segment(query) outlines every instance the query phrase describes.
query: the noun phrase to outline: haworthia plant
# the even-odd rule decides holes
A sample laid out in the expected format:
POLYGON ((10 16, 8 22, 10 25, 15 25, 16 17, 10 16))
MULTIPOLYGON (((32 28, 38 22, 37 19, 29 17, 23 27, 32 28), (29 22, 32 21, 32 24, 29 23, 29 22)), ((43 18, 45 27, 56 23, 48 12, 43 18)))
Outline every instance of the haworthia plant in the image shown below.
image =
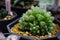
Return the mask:
POLYGON ((32 6, 31 9, 30 9, 25 13, 23 14, 19 21, 20 24, 19 29, 25 31, 26 31, 30 30, 28 31, 34 35, 45 35, 51 33, 53 31, 54 25, 53 20, 54 22, 54 18, 55 17, 51 16, 51 13, 44 10, 38 7, 36 7, 32 6))

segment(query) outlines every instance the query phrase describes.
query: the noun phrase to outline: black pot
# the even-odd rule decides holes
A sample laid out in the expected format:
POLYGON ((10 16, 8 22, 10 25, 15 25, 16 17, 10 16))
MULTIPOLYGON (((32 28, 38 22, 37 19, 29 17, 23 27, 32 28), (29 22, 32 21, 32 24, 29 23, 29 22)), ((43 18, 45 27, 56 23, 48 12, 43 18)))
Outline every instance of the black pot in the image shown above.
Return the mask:
MULTIPOLYGON (((7 25, 16 19, 17 19, 17 15, 14 11, 13 13, 14 17, 10 19, 6 20, 0 20, 0 30, 4 33, 8 33, 8 29, 7 31, 6 25, 7 25)), ((5 7, 1 7, 0 5, 0 9, 3 8, 5 7)))
MULTIPOLYGON (((53 39, 58 37, 60 33, 60 29, 54 37, 45 38, 43 39, 37 38, 33 38, 29 36, 25 36, 20 34, 16 34, 19 35, 23 38, 31 40, 46 40, 53 39)), ((11 27, 15 26, 13 25, 19 22, 17 21, 21 18, 18 19, 14 21, 8 25, 7 24, 7 28, 10 34, 11 33, 12 33, 10 29, 11 29, 11 27)), ((55 23, 57 23, 56 20, 55 23)), ((14 34, 15 34, 15 33, 14 32, 14 34)))

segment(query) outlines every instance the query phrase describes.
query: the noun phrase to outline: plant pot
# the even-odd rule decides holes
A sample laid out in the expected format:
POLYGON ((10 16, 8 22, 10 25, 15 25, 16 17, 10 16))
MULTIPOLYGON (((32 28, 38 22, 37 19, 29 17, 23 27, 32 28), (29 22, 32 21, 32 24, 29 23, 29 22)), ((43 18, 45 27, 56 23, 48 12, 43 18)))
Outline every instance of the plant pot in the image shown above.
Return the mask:
POLYGON ((7 25, 17 18, 16 12, 15 14, 14 12, 14 17, 8 20, 0 20, 0 28, 3 33, 9 32, 8 31, 6 27, 6 25, 7 25))
MULTIPOLYGON (((57 38, 60 32, 60 29, 55 36, 47 38, 42 38, 44 39, 38 38, 34 38, 29 36, 25 36, 20 34, 16 34, 19 35, 23 38, 30 40, 45 40, 57 38)), ((18 24, 18 20, 21 18, 18 19, 14 21, 8 25, 7 24, 7 28, 10 34, 11 32, 12 34, 11 29, 17 22, 18 24)), ((54 22, 58 24, 56 21, 54 22)), ((17 33, 12 33, 15 34, 17 33)))
MULTIPOLYGON (((6 27, 6 25, 7 25, 17 18, 17 15, 14 11, 13 14, 14 16, 12 18, 5 20, 0 20, 0 28, 3 33, 8 33, 8 31, 6 27)), ((5 7, 0 6, 0 9, 5 7)))

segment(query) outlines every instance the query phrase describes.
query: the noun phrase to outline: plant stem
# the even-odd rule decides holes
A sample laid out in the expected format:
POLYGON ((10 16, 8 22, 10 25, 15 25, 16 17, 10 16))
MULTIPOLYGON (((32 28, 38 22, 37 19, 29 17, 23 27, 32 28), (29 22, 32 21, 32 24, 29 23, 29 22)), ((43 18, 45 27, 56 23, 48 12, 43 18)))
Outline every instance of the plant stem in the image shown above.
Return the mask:
POLYGON ((8 14, 12 15, 11 14, 11 7, 10 0, 5 0, 6 12, 7 10, 8 14))

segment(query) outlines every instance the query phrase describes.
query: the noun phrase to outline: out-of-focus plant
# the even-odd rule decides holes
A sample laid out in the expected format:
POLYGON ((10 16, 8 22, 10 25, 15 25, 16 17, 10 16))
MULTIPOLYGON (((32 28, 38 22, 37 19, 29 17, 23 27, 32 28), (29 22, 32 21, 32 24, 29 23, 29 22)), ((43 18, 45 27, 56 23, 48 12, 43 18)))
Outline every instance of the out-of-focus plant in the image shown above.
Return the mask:
POLYGON ((7 11, 5 9, 1 9, 0 12, 0 17, 1 19, 7 16, 7 11))

